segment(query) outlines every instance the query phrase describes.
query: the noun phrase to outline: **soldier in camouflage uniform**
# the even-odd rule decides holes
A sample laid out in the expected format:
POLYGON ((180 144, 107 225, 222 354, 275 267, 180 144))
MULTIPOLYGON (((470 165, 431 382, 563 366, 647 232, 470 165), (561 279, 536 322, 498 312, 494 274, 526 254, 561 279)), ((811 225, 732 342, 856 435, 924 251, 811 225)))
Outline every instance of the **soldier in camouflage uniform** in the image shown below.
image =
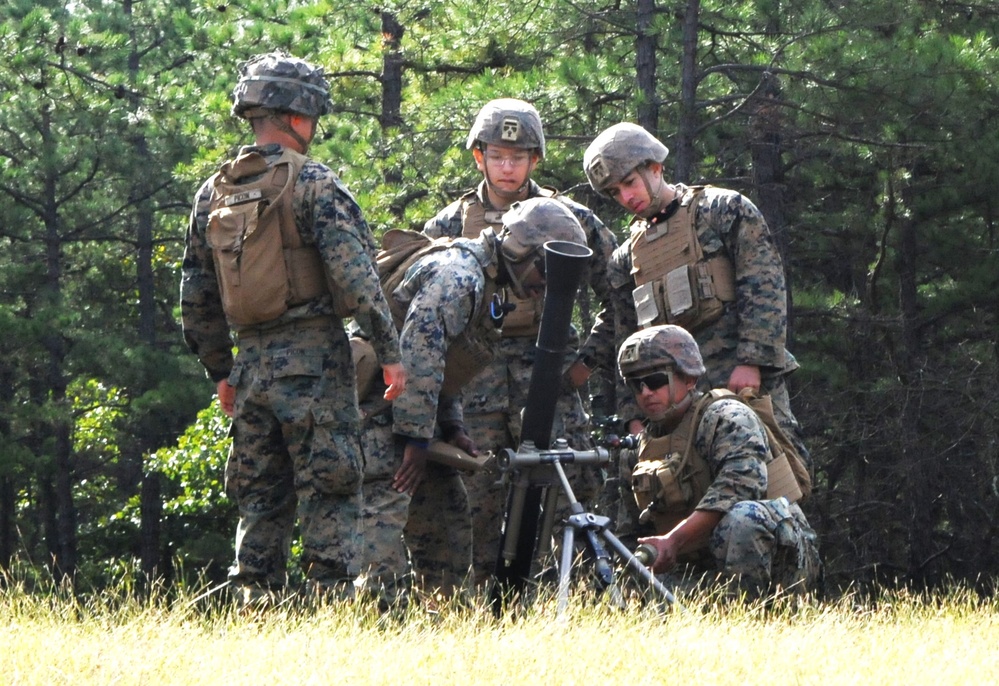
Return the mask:
MULTIPOLYGON (((481 108, 465 142, 484 178, 477 187, 449 205, 426 223, 422 232, 433 238, 476 237, 485 227, 500 227, 502 214, 516 201, 540 197, 552 197, 563 203, 579 220, 593 254, 586 278, 603 310, 597 317, 610 320, 611 294, 607 278, 607 264, 618 241, 591 210, 549 188, 541 187, 530 178, 533 170, 545 157, 545 140, 541 119, 535 107, 521 100, 504 98, 491 101, 481 108)), ((521 412, 526 404, 540 319, 540 307, 522 301, 504 322, 501 354, 462 391, 465 427, 481 449, 496 452, 505 448, 516 448, 520 432, 521 412)), ((483 584, 495 570, 507 492, 495 467, 463 476, 472 514, 474 547, 473 564, 475 584, 483 584)), ((591 368, 613 366, 613 350, 605 347, 606 360, 598 365, 598 352, 589 342, 566 358, 572 363, 556 411, 553 437, 564 437, 576 449, 590 448, 589 419, 577 389, 588 379, 591 368)), ((597 471, 588 469, 575 475, 577 497, 585 501, 593 498, 600 482, 597 471)))
MULTIPOLYGON (((620 122, 599 134, 584 153, 584 169, 593 189, 611 198, 634 214, 630 237, 614 252, 608 272, 624 334, 646 325, 672 323, 687 327, 696 338, 708 372, 701 378, 701 390, 725 386, 736 393, 745 387, 771 396, 777 420, 805 459, 810 458, 791 408, 785 378, 799 366, 786 348, 787 304, 783 265, 764 217, 750 200, 737 192, 708 186, 690 187, 665 181, 663 162, 670 151, 658 140, 638 125, 620 122), (656 260, 681 265, 685 295, 717 306, 714 317, 690 318, 687 312, 676 315, 662 295, 676 283, 663 276, 636 289, 637 280, 653 270, 656 260), (667 228, 676 233, 684 228, 680 217, 687 216, 695 235, 689 243, 670 243, 667 228), (702 257, 688 265, 674 255, 662 254, 671 246, 702 257), (707 294, 695 292, 706 283, 707 294)), ((625 404, 619 412, 626 418, 634 417, 634 405, 625 404)), ((605 339, 614 335, 609 328, 600 333, 605 339)), ((631 428, 637 430, 639 422, 633 420, 631 428)))
POLYGON ((373 592, 387 592, 389 602, 399 599, 405 590, 398 587, 407 574, 399 547, 402 524, 417 583, 428 594, 451 595, 466 582, 472 561, 472 534, 467 492, 456 469, 428 460, 428 443, 436 436, 473 454, 479 453, 464 424, 460 394, 467 383, 497 353, 503 314, 501 291, 505 286, 525 302, 542 298, 544 291, 543 243, 556 239, 581 244, 586 240, 578 221, 564 204, 546 197, 515 202, 504 216, 501 231, 486 227, 476 238, 459 238, 413 263, 391 297, 407 309, 399 341, 404 364, 411 373, 406 391, 391 404, 392 439, 386 439, 375 425, 384 454, 394 460, 391 480, 374 477, 365 483, 365 497, 385 503, 364 528, 371 568, 364 582, 373 592), (388 488, 407 497, 394 498, 388 488))
MULTIPOLYGON (((734 398, 722 398, 704 406, 697 404, 702 395, 696 388, 706 369, 694 338, 680 326, 664 325, 647 328, 629 336, 618 353, 619 370, 646 418, 638 449, 621 459, 633 465, 640 461, 673 460, 665 478, 660 471, 655 480, 654 504, 648 507, 669 517, 665 520, 640 519, 640 525, 651 525, 653 521, 677 521, 637 541, 655 547, 654 572, 668 572, 681 563, 691 566, 686 571, 713 569, 754 598, 769 592, 813 590, 822 570, 815 536, 798 504, 787 497, 768 494, 768 466, 774 457, 763 423, 749 406, 734 398), (679 455, 685 456, 685 467, 677 467, 679 455)), ((634 517, 618 517, 635 523, 634 517)), ((638 509, 631 498, 631 510, 638 509)))
POLYGON ((188 231, 182 271, 181 302, 184 337, 216 384, 221 407, 232 419, 233 446, 225 471, 227 493, 236 500, 239 512, 235 561, 228 575, 245 603, 266 599, 286 584, 291 537, 297 514, 302 542, 301 563, 310 593, 351 595, 360 545, 361 471, 364 460, 359 437, 360 424, 351 354, 341 316, 353 316, 371 334, 379 354, 390 399, 405 389, 405 373, 399 361, 398 336, 374 266, 375 242, 353 197, 329 168, 305 156, 320 116, 331 111, 329 93, 322 69, 280 52, 260 55, 240 64, 232 113, 249 121, 256 140, 197 190, 188 231), (267 195, 271 178, 281 189, 274 199, 267 195), (256 265, 269 258, 275 259, 264 269, 256 265))

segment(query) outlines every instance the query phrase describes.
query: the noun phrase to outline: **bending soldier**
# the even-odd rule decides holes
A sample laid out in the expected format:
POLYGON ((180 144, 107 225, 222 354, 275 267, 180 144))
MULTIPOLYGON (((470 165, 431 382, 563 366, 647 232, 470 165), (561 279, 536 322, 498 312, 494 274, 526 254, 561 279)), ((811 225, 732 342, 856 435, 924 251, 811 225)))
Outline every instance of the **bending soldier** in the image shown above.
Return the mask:
POLYGON ((561 203, 545 197, 515 202, 503 216, 501 230, 486 227, 475 237, 438 242, 406 270, 402 283, 389 295, 403 313, 400 344, 404 365, 412 372, 405 392, 392 403, 391 414, 370 425, 366 445, 381 447, 365 476, 367 571, 360 583, 390 603, 403 600, 407 583, 406 553, 408 549, 417 583, 429 594, 452 595, 466 581, 472 562, 472 533, 466 491, 456 468, 428 461, 428 443, 438 437, 475 455, 479 453, 465 426, 461 402, 462 390, 499 350, 500 328, 506 311, 501 294, 505 288, 528 303, 544 296, 544 243, 554 240, 585 243, 585 235, 574 215, 561 203))

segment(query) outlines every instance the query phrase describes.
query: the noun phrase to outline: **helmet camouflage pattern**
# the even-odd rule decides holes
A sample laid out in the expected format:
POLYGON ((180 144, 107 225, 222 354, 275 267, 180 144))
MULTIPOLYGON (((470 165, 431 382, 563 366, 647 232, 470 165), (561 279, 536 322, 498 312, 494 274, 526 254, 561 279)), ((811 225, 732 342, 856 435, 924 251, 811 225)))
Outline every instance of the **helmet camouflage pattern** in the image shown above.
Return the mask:
POLYGON ((524 149, 536 149, 541 159, 545 157, 545 140, 540 115, 534 106, 522 100, 510 98, 503 98, 490 101, 481 108, 469 133, 465 147, 471 150, 477 143, 503 145, 524 149))
POLYGON ((591 186, 596 192, 602 192, 610 185, 619 182, 632 171, 644 163, 651 162, 663 163, 669 153, 668 148, 645 129, 635 124, 623 122, 605 129, 593 140, 585 151, 583 162, 584 170, 591 186))
POLYGON ((325 79, 323 69, 298 58, 292 57, 281 50, 256 56, 239 64, 239 80, 233 92, 232 115, 244 118, 247 111, 258 108, 282 112, 293 112, 307 117, 318 118, 332 110, 328 84, 325 79))
POLYGON ((705 373, 705 367, 697 344, 691 334, 681 327, 673 325, 662 325, 644 329, 630 335, 621 346, 618 356, 618 365, 621 376, 625 378, 632 378, 668 368, 676 369, 690 377, 699 377, 705 373))
POLYGON ((547 241, 566 241, 586 246, 586 236, 579 222, 569 209, 560 201, 547 197, 536 197, 513 203, 510 208, 503 216, 503 228, 499 236, 501 240, 500 249, 507 261, 514 263, 522 262, 540 251, 547 241))

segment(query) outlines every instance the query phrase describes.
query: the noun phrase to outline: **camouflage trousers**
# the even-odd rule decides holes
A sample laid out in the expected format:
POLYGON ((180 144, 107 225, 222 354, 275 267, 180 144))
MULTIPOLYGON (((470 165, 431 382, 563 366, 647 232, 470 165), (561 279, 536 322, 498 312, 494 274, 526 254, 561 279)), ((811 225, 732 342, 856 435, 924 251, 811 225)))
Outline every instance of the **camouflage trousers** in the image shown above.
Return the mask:
POLYGON ((814 590, 821 576, 821 564, 816 535, 809 525, 800 507, 783 497, 772 500, 738 502, 728 511, 711 534, 708 547, 722 575, 736 579, 741 590, 754 597, 770 592, 799 592, 814 590))
POLYGON ((401 452, 397 455, 394 444, 390 411, 386 405, 373 412, 362 406, 362 410, 369 410, 363 421, 362 440, 366 460, 364 470, 362 520, 363 541, 360 566, 362 570, 355 583, 359 590, 378 599, 383 609, 390 607, 403 607, 408 601, 412 584, 409 554, 403 539, 403 530, 408 519, 410 496, 392 488, 392 477, 401 465, 401 452))
POLYGON ((231 429, 233 444, 225 471, 226 492, 237 504, 239 514, 235 561, 229 572, 230 582, 242 589, 277 589, 287 584, 287 563, 297 515, 302 545, 301 565, 308 585, 313 590, 349 595, 352 589, 350 582, 356 575, 360 543, 361 477, 363 457, 356 420, 356 405, 338 413, 336 408, 348 396, 353 400, 352 386, 339 383, 340 363, 335 357, 337 346, 330 345, 338 330, 331 320, 327 325, 302 324, 259 335, 240 335, 240 350, 229 381, 236 389, 234 416, 231 429))
POLYGON ((392 433, 391 413, 387 411, 365 417, 363 436, 366 460, 363 487, 363 535, 362 572, 354 584, 361 590, 377 597, 383 606, 405 604, 414 585, 426 593, 450 596, 462 587, 468 576, 471 565, 472 536, 467 494, 456 470, 428 462, 426 476, 412 496, 397 492, 392 486, 392 478, 402 464, 404 443, 395 439, 392 433))
POLYGON ((466 587, 471 568, 473 539, 468 497, 460 475, 456 469, 429 461, 425 477, 414 493, 410 503, 408 520, 403 534, 411 555, 416 583, 424 593, 450 597, 466 587))

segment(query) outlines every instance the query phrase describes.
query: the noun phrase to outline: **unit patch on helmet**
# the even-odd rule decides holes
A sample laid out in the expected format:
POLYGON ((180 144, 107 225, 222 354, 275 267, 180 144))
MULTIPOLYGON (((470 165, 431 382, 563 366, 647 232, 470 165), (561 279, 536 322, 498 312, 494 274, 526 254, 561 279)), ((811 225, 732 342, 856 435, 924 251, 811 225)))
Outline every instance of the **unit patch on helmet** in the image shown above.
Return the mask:
POLYGON ((520 134, 520 123, 518 119, 514 117, 507 117, 503 119, 501 127, 501 139, 505 141, 516 142, 519 140, 520 134))
POLYGON ((609 171, 602 158, 598 156, 592 162, 588 170, 592 178, 601 184, 605 182, 609 175, 609 171))
POLYGON ((625 364, 638 362, 640 358, 639 352, 641 341, 640 339, 625 343, 620 352, 619 364, 625 364))

